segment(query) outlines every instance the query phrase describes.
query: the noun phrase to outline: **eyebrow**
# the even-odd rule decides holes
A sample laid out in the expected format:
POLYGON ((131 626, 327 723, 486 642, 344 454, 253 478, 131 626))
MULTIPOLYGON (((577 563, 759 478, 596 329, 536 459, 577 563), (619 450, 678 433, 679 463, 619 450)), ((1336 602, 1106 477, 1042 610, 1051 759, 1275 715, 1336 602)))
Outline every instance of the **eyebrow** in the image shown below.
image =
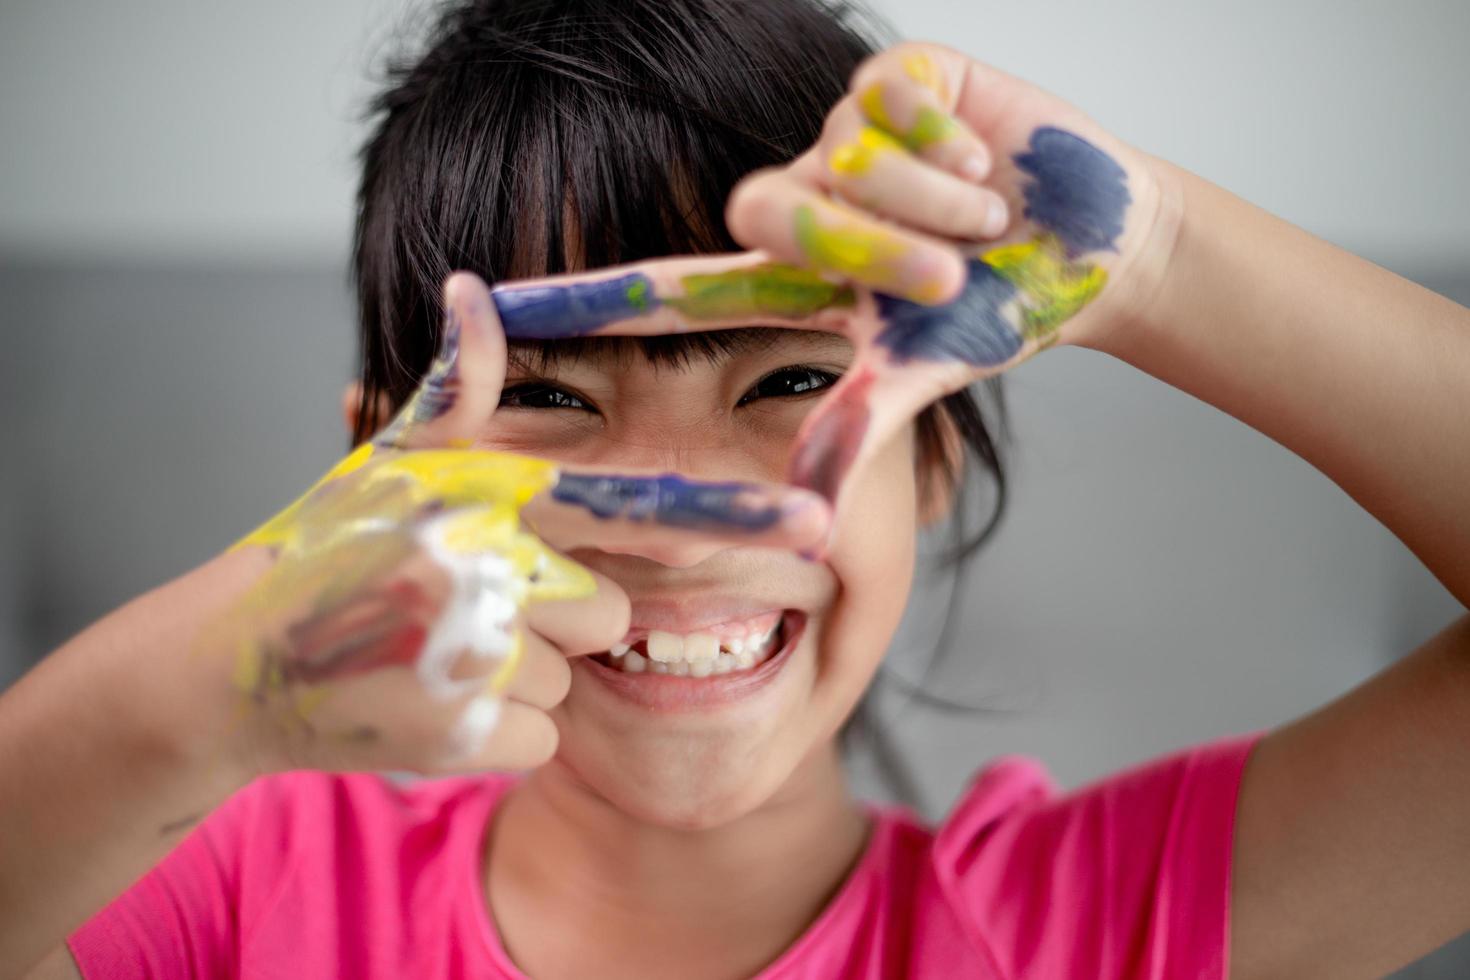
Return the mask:
POLYGON ((764 352, 789 340, 800 340, 801 346, 819 354, 851 352, 851 344, 844 336, 832 332, 771 327, 749 327, 722 330, 647 336, 595 336, 555 340, 508 340, 508 362, 523 370, 539 373, 549 372, 560 366, 582 362, 623 365, 636 353, 655 366, 683 370, 698 362, 718 365, 740 356, 764 352))

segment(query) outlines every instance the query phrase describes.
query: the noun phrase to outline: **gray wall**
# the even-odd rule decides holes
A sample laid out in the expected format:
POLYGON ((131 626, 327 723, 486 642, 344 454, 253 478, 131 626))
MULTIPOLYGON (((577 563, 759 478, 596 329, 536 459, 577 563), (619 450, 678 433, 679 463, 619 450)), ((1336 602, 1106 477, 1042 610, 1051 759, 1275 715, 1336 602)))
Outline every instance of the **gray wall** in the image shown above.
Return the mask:
MULTIPOLYGON (((358 108, 372 59, 413 2, 329 0, 225 5, 166 0, 124 5, 0 0, 0 407, 12 422, 0 486, 0 686, 88 620, 222 547, 293 495, 344 448, 336 398, 351 369, 351 309, 343 272, 358 108)), ((1426 638, 1460 610, 1399 543, 1309 465, 1235 421, 1101 354, 1062 349, 1009 375, 1016 438, 1012 512, 959 595, 958 641, 930 683, 987 710, 941 717, 886 694, 880 703, 932 815, 942 811, 980 761, 1008 751, 1038 754, 1068 786, 1191 741, 1279 723, 1346 690, 1426 638)), ((1166 3, 983 5, 916 0, 882 5, 908 34, 944 38, 1078 102, 1126 138, 1187 165, 1318 233, 1462 301, 1470 301, 1470 196, 1461 180, 1470 160, 1470 128, 1462 123, 1470 4, 1237 3, 1206 10, 1166 3)), ((922 674, 949 582, 925 577, 889 664, 904 677, 922 674)), ((1405 976, 1465 976, 1470 959, 1452 948, 1405 976)), ((869 762, 858 759, 859 785, 882 796, 869 762)))

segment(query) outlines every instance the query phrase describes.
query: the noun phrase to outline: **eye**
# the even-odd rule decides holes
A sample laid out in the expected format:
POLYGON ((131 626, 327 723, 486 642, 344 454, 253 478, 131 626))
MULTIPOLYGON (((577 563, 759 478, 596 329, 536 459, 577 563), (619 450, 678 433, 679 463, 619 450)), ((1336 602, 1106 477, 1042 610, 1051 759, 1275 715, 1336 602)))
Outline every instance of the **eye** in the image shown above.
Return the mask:
POLYGON ((737 406, 747 404, 763 398, 781 398, 807 395, 826 389, 836 382, 838 376, 830 372, 809 366, 793 366, 782 368, 765 375, 737 401, 737 406))
POLYGON ((596 411, 591 405, 578 396, 556 386, 542 382, 528 382, 510 386, 502 391, 499 405, 504 408, 545 409, 568 409, 587 412, 596 411))

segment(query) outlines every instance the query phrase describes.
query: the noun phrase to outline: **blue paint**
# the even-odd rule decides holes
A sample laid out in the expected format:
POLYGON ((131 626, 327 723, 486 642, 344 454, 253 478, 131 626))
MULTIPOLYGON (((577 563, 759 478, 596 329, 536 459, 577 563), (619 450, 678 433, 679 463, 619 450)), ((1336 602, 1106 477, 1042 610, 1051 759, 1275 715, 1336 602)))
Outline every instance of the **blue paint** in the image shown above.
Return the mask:
POLYGON ((690 481, 673 474, 650 477, 604 476, 563 473, 553 489, 553 498, 560 502, 584 507, 601 519, 620 517, 635 521, 650 521, 671 526, 700 529, 719 528, 758 532, 773 526, 781 519, 781 509, 771 504, 752 505, 747 496, 760 500, 768 499, 765 491, 748 484, 733 482, 717 483, 690 481))
POLYGON ((875 341, 888 349, 899 364, 914 359, 938 361, 957 360, 979 366, 995 366, 1010 360, 1021 348, 1023 339, 1002 313, 1002 307, 1015 296, 1016 287, 979 258, 968 261, 967 281, 958 299, 944 306, 928 306, 893 297, 877 295, 879 315, 887 324, 875 341))
POLYGON ((651 280, 642 273, 631 273, 614 279, 552 286, 498 287, 492 291, 492 298, 507 336, 513 338, 552 340, 583 336, 597 331, 614 322, 643 315, 660 305, 651 280))
POLYGON ((1026 217, 1060 237, 1071 257, 1098 250, 1116 251, 1116 239, 1122 234, 1124 214, 1131 201, 1125 171, 1108 155, 1074 134, 1052 127, 1040 127, 1032 133, 1029 152, 1016 155, 1015 160, 1020 169, 1035 178, 1024 188, 1026 217))

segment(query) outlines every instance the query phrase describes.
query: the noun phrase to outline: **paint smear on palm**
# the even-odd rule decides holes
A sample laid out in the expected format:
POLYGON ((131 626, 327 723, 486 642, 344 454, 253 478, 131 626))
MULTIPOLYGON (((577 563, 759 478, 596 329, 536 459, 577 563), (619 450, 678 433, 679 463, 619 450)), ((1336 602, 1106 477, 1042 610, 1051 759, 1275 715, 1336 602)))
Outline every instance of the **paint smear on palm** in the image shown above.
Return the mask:
MULTIPOLYGON (((644 476, 566 471, 547 461, 513 454, 454 449, 401 452, 367 443, 337 465, 305 495, 239 543, 272 548, 277 563, 241 605, 245 620, 267 620, 291 609, 278 643, 241 648, 236 683, 259 699, 265 692, 296 684, 312 684, 401 661, 418 645, 423 651, 415 663, 426 686, 447 696, 458 690, 447 682, 449 663, 465 647, 505 659, 491 686, 498 691, 508 682, 520 649, 514 643, 485 640, 528 602, 585 597, 596 589, 592 577, 525 527, 523 511, 539 498, 538 521, 567 522, 566 510, 587 516, 599 527, 613 521, 628 527, 596 531, 577 543, 595 545, 601 538, 642 540, 653 534, 809 544, 821 539, 828 527, 825 506, 809 493, 738 482, 701 482, 670 474, 644 476), (396 587, 388 572, 425 547, 448 579, 449 598, 437 619, 369 616, 396 587), (303 596, 318 597, 310 608, 299 608, 303 596)), ((422 607, 402 602, 401 610, 422 607)))
POLYGON ((436 655, 434 636, 452 633, 483 655, 504 660, 491 681, 492 690, 501 690, 514 671, 520 650, 509 631, 502 643, 497 632, 527 602, 591 595, 596 585, 584 569, 555 552, 521 526, 520 511, 537 494, 555 485, 558 470, 545 460, 459 449, 400 453, 365 444, 348 456, 301 498, 236 545, 260 545, 273 549, 277 562, 241 605, 240 615, 263 622, 294 609, 277 644, 239 650, 235 678, 240 687, 260 699, 269 689, 323 683, 329 679, 412 659, 432 693, 462 644, 445 645, 436 655), (420 532, 431 524, 437 529, 431 554, 448 580, 449 599, 434 615, 421 615, 423 604, 405 601, 404 581, 390 574, 426 545, 420 532), (299 609, 303 597, 312 597, 310 608, 299 609), (385 611, 381 617, 365 615, 371 608, 385 611))
POLYGON ((794 485, 810 487, 835 502, 845 475, 865 453, 935 398, 1055 343, 1060 326, 1094 300, 1107 285, 1107 269, 1085 258, 1092 253, 1116 250, 1130 202, 1126 173, 1110 156, 1077 135, 1052 127, 1041 127, 1032 133, 1028 149, 1014 158, 1024 176, 1025 215, 1037 230, 1029 241, 991 248, 968 261, 966 282, 957 300, 937 307, 881 295, 876 298, 880 328, 871 347, 861 350, 853 369, 867 379, 861 386, 843 384, 808 417, 798 435, 789 476, 794 485), (908 377, 907 385, 893 383, 899 374, 908 377), (886 382, 874 387, 874 376, 886 382))

